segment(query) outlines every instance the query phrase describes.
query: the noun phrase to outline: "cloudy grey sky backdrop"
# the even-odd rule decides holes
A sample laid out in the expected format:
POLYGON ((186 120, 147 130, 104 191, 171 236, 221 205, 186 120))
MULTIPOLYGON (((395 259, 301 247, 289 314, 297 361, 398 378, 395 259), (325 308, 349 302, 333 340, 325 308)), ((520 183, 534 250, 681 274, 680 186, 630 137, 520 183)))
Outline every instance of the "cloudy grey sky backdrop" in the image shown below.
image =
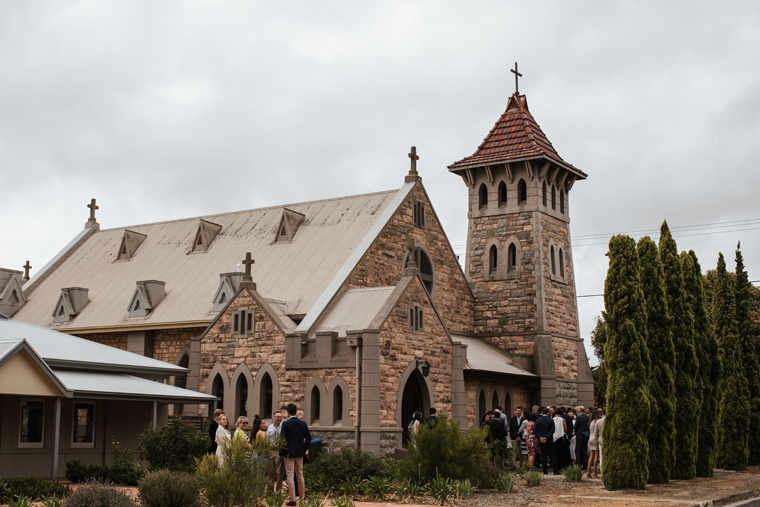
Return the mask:
MULTIPOLYGON (((755 198, 760 181, 760 3, 747 1, 543 2, 485 1, 322 2, 184 1, 86 1, 50 2, 29 0, 0 3, 0 214, 0 266, 18 269, 28 258, 38 270, 84 227, 90 197, 99 200, 98 221, 105 228, 399 188, 408 169, 408 147, 417 145, 420 174, 456 251, 463 253, 466 236, 466 188, 459 178, 447 172, 446 165, 473 153, 503 111, 515 84, 509 69, 517 60, 531 111, 563 159, 588 173, 590 179, 576 183, 569 197, 578 295, 602 294, 606 268, 606 244, 611 233, 651 234, 657 240, 659 224, 667 218, 681 249, 695 249, 704 269, 713 268, 720 250, 732 261, 738 239, 752 280, 760 280, 760 214, 755 198)), ((579 298, 581 331, 586 338, 604 304, 600 297, 579 298)))

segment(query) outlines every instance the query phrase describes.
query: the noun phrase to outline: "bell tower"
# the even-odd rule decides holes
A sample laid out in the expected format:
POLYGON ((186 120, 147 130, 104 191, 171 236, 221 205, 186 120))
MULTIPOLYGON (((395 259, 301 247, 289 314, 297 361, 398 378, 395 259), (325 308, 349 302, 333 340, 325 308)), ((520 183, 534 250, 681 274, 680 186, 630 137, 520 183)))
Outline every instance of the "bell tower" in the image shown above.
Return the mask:
POLYGON ((570 191, 576 181, 586 179, 587 175, 563 160, 555 150, 529 111, 526 97, 516 92, 509 98, 506 109, 474 154, 447 166, 449 171, 461 176, 468 189, 468 236, 465 271, 475 297, 475 332, 482 339, 509 352, 518 364, 539 376, 535 403, 541 405, 563 405, 588 404, 593 401, 593 381, 579 330, 572 251, 569 231, 570 191))

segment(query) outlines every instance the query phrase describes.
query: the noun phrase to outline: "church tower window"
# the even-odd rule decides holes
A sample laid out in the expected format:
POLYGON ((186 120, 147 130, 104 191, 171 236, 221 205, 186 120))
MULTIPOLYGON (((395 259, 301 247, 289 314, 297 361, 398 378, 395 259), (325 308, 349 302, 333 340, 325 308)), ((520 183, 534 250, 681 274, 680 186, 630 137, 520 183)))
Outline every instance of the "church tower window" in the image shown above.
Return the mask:
POLYGON ((492 273, 496 272, 498 265, 498 251, 495 245, 492 245, 489 251, 489 272, 492 273))
POLYGON ((485 184, 481 184, 480 188, 479 189, 479 209, 485 209, 487 206, 488 201, 488 197, 487 188, 485 184))
POLYGON ((518 183, 518 203, 521 204, 526 202, 527 200, 527 185, 524 179, 520 179, 518 183))
POLYGON ((560 248, 559 251, 559 275, 564 278, 565 274, 565 273, 564 253, 562 248, 560 248))
POLYGON ((551 206, 553 210, 556 210, 556 189, 554 185, 552 186, 551 201, 551 206))
POLYGON ((543 182, 542 187, 542 202, 543 206, 547 206, 547 189, 546 182, 543 182))
POLYGON ((550 255, 551 273, 552 275, 556 275, 556 262, 555 249, 553 245, 550 248, 550 255))
POLYGON ((498 206, 501 207, 507 205, 507 188, 505 182, 501 181, 498 187, 498 206))
POLYGON ((560 213, 565 213, 565 196, 564 189, 560 188, 560 213))
POLYGON ((514 243, 510 243, 508 250, 508 265, 507 267, 509 272, 514 272, 517 267, 517 256, 516 247, 514 243))

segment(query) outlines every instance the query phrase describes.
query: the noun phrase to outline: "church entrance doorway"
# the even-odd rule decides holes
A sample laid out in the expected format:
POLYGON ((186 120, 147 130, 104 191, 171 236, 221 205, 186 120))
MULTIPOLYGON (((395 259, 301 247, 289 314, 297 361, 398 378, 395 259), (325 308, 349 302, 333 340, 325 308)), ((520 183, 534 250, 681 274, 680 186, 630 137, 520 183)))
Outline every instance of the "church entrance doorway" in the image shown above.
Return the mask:
POLYGON ((420 411, 423 415, 423 420, 429 415, 430 399, 427 386, 423 377, 419 370, 415 369, 407 379, 403 391, 401 407, 401 425, 403 429, 403 445, 405 448, 409 437, 408 426, 415 411, 420 411))

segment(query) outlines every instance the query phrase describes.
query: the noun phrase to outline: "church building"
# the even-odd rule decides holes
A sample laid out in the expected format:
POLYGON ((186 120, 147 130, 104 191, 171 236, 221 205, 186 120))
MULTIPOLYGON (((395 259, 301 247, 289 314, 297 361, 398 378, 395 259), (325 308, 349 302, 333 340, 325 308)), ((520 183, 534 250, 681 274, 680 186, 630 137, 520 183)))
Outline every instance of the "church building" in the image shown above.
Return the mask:
MULTIPOLYGON (((403 446, 412 412, 433 407, 459 421, 464 429, 478 425, 486 411, 501 405, 509 414, 514 406, 592 404, 593 382, 579 329, 569 226, 570 192, 574 183, 587 175, 561 159, 530 113, 525 95, 513 94, 506 109, 474 154, 449 165, 448 171, 463 178, 468 200, 468 241, 464 266, 460 265, 416 169, 417 153, 412 147, 410 170, 397 190, 101 230, 95 217, 95 200, 84 230, 30 280, 18 271, 0 270, 0 310, 6 316, 189 368, 187 377, 174 376, 175 385, 215 396, 232 420, 240 415, 269 417, 287 403, 299 405, 315 439, 320 437, 328 449, 355 445, 383 456, 403 446)), ((187 415, 207 415, 214 405, 177 405, 187 415)))

